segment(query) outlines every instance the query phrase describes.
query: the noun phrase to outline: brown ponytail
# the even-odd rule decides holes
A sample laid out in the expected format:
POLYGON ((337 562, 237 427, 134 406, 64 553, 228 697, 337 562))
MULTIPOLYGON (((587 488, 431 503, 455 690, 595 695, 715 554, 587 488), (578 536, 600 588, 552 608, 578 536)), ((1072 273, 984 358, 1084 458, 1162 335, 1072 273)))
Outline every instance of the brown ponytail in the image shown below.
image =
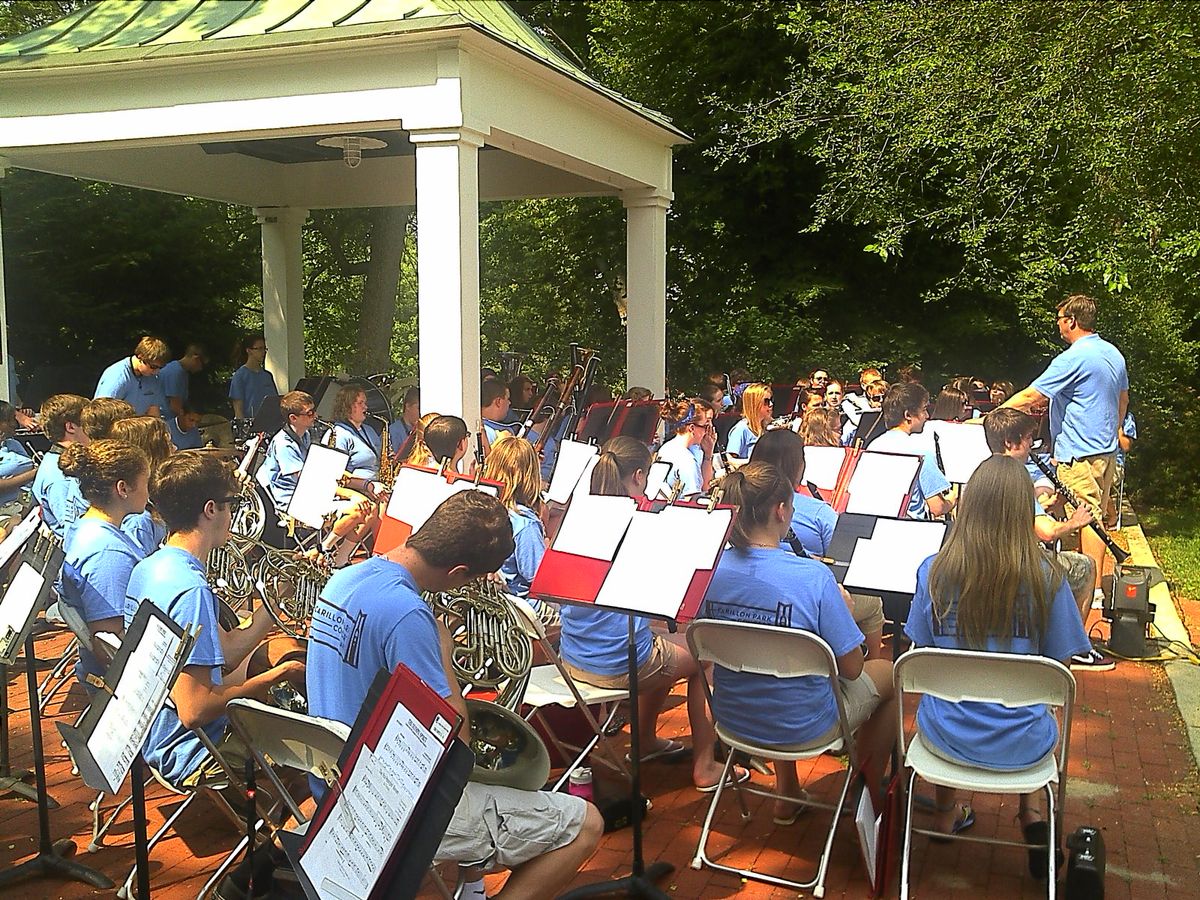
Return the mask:
POLYGON ((767 523, 773 509, 791 498, 794 488, 780 470, 773 465, 761 462, 752 462, 724 476, 720 483, 724 501, 738 508, 738 512, 729 541, 736 547, 743 549, 751 545, 750 533, 767 523))
POLYGON ((628 491, 625 481, 640 469, 648 473, 651 461, 651 454, 645 444, 629 436, 618 436, 606 441, 591 476, 591 494, 614 496, 628 496, 628 491))
POLYGON ((82 494, 91 503, 101 508, 111 501, 117 482, 124 481, 131 483, 140 476, 148 473, 150 464, 147 455, 139 448, 118 440, 104 439, 85 445, 72 444, 65 448, 60 457, 60 468, 65 474, 78 480, 82 494))

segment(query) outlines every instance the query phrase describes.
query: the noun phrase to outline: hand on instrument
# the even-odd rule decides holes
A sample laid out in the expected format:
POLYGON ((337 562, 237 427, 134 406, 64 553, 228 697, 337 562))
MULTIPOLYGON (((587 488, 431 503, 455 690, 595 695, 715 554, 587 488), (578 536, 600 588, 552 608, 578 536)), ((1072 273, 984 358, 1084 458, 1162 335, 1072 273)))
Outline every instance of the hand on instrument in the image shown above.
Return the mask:
POLYGON ((274 683, 285 681, 290 682, 294 685, 303 685, 305 681, 306 666, 304 660, 292 659, 279 663, 270 670, 274 683))
POLYGON ((239 468, 235 468, 234 472, 240 488, 245 489, 251 487, 252 483, 252 479, 250 475, 239 468))
POLYGON ((1084 505, 1076 508, 1069 519, 1070 524, 1074 530, 1079 530, 1086 527, 1094 521, 1094 516, 1089 506, 1084 505))
POLYGON ((15 416, 20 426, 26 429, 33 429, 39 427, 35 417, 35 413, 32 409, 24 408, 14 410, 15 416))

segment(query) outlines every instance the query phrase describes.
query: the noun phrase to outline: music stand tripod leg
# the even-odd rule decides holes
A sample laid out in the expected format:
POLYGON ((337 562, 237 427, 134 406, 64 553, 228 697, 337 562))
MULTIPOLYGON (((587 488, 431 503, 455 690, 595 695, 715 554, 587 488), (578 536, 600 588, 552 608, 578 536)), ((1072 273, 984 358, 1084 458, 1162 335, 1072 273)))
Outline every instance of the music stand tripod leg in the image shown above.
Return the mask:
POLYGON ((75 851, 75 843, 69 840, 51 841, 49 825, 49 811, 40 712, 36 701, 37 691, 36 660, 32 634, 26 638, 25 649, 27 683, 30 700, 31 731, 37 792, 39 828, 39 851, 33 858, 0 873, 0 888, 32 876, 53 875, 83 882, 100 889, 110 889, 115 886, 111 879, 95 870, 66 858, 75 851))
POLYGON ((669 900, 669 895, 658 888, 656 882, 674 872, 675 866, 662 860, 646 867, 643 856, 642 821, 644 809, 640 789, 640 768, 641 752, 639 731, 638 698, 639 693, 634 618, 630 614, 628 628, 628 667, 631 749, 630 756, 631 790, 631 824, 633 840, 632 874, 615 880, 577 887, 561 895, 559 900, 580 900, 593 897, 620 896, 645 900, 669 900))
MULTIPOLYGON (((10 714, 8 703, 8 667, 0 663, 0 794, 14 794, 27 800, 37 802, 37 788, 25 782, 33 775, 32 771, 21 769, 12 769, 10 764, 8 719, 10 714)), ((58 803, 49 797, 51 808, 58 808, 58 803)))

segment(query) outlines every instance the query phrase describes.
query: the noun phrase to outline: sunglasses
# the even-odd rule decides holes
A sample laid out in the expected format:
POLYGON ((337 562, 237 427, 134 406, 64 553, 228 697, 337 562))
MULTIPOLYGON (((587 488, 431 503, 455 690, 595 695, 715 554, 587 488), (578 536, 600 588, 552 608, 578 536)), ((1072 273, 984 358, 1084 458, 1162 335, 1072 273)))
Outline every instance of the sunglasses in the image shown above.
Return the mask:
POLYGON ((232 495, 219 498, 214 498, 213 502, 219 505, 228 505, 230 509, 231 514, 235 514, 241 507, 245 501, 243 496, 239 495, 232 495))

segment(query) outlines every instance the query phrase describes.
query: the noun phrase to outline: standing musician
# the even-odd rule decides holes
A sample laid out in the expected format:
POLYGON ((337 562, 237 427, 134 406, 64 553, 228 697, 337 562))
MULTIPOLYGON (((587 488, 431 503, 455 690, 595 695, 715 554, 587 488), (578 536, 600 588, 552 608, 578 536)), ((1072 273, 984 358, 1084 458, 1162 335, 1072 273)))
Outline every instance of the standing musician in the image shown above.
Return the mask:
MULTIPOLYGON (((168 430, 162 419, 150 417, 133 417, 119 421, 111 428, 111 437, 141 450, 147 458, 151 475, 157 470, 158 466, 175 451, 168 430)), ((141 548, 142 556, 147 556, 159 548, 166 537, 166 525, 152 509, 144 506, 139 510, 132 511, 120 524, 121 530, 141 548)))
POLYGON ((351 478, 351 485, 357 490, 363 490, 378 474, 380 459, 380 437, 373 429, 366 426, 367 412, 367 400, 365 391, 360 385, 350 384, 341 387, 337 393, 331 415, 333 422, 334 446, 348 454, 347 469, 351 478))
POLYGON ((265 367, 267 347, 264 336, 258 333, 245 336, 239 344, 234 363, 239 366, 230 382, 229 395, 235 418, 253 418, 264 400, 279 394, 273 375, 265 367))
POLYGON ((89 505, 81 493, 78 481, 64 474, 59 467, 61 453, 71 444, 89 442, 81 424, 82 412, 90 401, 77 395, 60 394, 51 396, 42 404, 39 417, 45 434, 53 444, 40 461, 33 483, 33 496, 41 508, 42 520, 60 541, 65 538, 65 527, 85 512, 89 505))
POLYGON ((179 625, 198 631, 196 640, 170 694, 175 706, 163 708, 155 719, 142 751, 146 761, 171 784, 180 787, 196 786, 211 777, 226 777, 192 729, 201 728, 235 768, 250 754, 229 730, 224 708, 229 700, 244 697, 267 701, 270 687, 283 680, 303 681, 305 663, 291 659, 243 681, 226 680, 226 674, 237 668, 265 638, 273 623, 265 603, 257 606, 248 625, 225 632, 218 623, 218 602, 206 579, 205 559, 229 540, 231 517, 241 501, 240 485, 232 469, 211 454, 185 450, 162 463, 151 480, 150 494, 170 533, 164 546, 135 566, 129 580, 124 611, 124 627, 128 628, 141 602, 151 602, 179 625))
POLYGON ((907 512, 909 518, 922 519, 942 516, 953 508, 956 500, 950 495, 951 485, 937 465, 933 452, 925 449, 925 445, 912 437, 921 433, 928 418, 929 393, 918 381, 894 384, 884 397, 882 410, 885 425, 889 430, 874 440, 869 447, 873 451, 903 453, 922 456, 922 463, 910 498, 907 512))
MULTIPOLYGON (((185 404, 189 398, 189 390, 190 376, 201 372, 209 360, 202 345, 193 342, 188 344, 183 356, 166 364, 158 375, 172 416, 181 416, 185 404)), ((165 407, 162 415, 167 416, 168 411, 165 407)))
MULTIPOLYGON (((871 786, 878 787, 894 741, 895 718, 891 661, 865 658, 861 647, 865 637, 853 619, 847 600, 827 565, 782 551, 780 543, 789 529, 795 492, 792 482, 771 464, 752 462, 723 478, 724 499, 738 508, 730 540, 733 546, 720 557, 705 598, 706 617, 769 624, 812 631, 828 643, 837 661, 838 684, 851 730, 862 730, 858 742, 871 786)), ((826 679, 815 676, 780 679, 765 675, 733 672, 716 666, 713 675, 713 704, 722 727, 753 741, 776 745, 821 746, 836 736, 839 727, 837 705, 826 679)), ((776 762, 776 793, 799 800, 805 799, 794 763, 776 762)), ((780 825, 793 825, 804 808, 784 800, 775 800, 774 821, 780 825)))
POLYGON ((773 391, 770 385, 761 382, 748 385, 742 395, 742 417, 731 429, 727 438, 726 445, 728 452, 740 459, 748 459, 755 444, 773 418, 773 391))
POLYGON ((716 441, 712 409, 699 398, 688 400, 664 400, 660 408, 660 413, 671 436, 658 451, 657 459, 672 464, 672 479, 678 479, 682 487, 680 497, 684 499, 692 498, 706 491, 713 478, 712 456, 716 441), (693 450, 696 446, 701 451, 698 459, 693 450))
POLYGON ((36 467, 23 446, 13 438, 17 428, 16 408, 6 401, 0 401, 0 516, 19 515, 25 507, 21 500, 22 493, 33 481, 36 475, 36 467))
MULTIPOLYGON (((421 591, 451 591, 496 570, 513 549, 509 518, 499 501, 480 492, 466 490, 444 501, 406 543, 385 554, 336 572, 325 587, 313 613, 308 655, 307 695, 311 714, 352 725, 379 670, 390 672, 402 662, 464 717, 460 734, 469 735, 469 713, 456 682, 450 658, 452 639, 421 598, 421 591)), ((518 899, 555 896, 595 849, 604 827, 598 811, 584 800, 568 794, 524 791, 472 782, 467 784, 434 859, 472 864, 482 860, 514 871, 497 897, 518 899)), ((477 900, 485 897, 481 879, 466 885, 462 897, 477 900)), ((314 795, 323 794, 324 784, 313 783, 314 795)))
POLYGON ((94 394, 95 398, 108 397, 124 400, 130 403, 138 415, 162 416, 168 408, 162 385, 157 375, 171 359, 170 349, 161 339, 145 336, 140 339, 131 357, 121 359, 109 366, 101 375, 94 394))
MULTIPOLYGON (((1069 295, 1058 307, 1056 320, 1061 338, 1069 344, 1031 384, 1002 404, 1026 412, 1049 405, 1050 423, 1059 480, 1089 507, 1095 519, 1102 522, 1103 506, 1113 480, 1119 429, 1128 408, 1129 384, 1125 359, 1117 348, 1096 334, 1096 302, 1084 294, 1069 295)), ((1105 547, 1100 538, 1088 530, 1081 533, 1081 548, 1096 564, 1095 593, 1099 593, 1105 547)))

